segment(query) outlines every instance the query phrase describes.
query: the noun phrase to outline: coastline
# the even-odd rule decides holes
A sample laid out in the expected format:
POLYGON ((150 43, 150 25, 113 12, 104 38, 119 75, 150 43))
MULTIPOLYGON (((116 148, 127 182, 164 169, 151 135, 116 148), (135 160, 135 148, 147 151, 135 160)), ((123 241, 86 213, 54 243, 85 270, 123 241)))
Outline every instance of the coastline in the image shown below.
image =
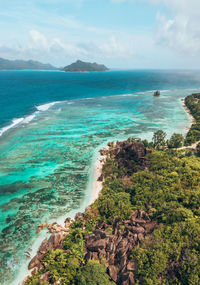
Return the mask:
MULTIPOLYGON (((95 177, 93 179, 91 191, 91 198, 90 203, 89 205, 93 203, 98 197, 102 189, 103 185, 103 179, 101 179, 102 171, 103 166, 105 161, 107 157, 105 154, 104 155, 100 155, 96 161, 95 166, 95 177)), ((100 153, 100 150, 99 151, 100 153)))
MULTIPOLYGON (((108 149, 105 144, 98 148, 98 149, 96 153, 94 153, 94 159, 93 157, 94 162, 92 166, 93 168, 94 166, 94 172, 92 176, 92 179, 90 187, 90 195, 91 195, 88 203, 84 207, 83 213, 92 203, 96 202, 95 201, 99 196, 103 187, 103 179, 100 179, 102 173, 102 169, 105 161, 107 157, 107 155, 105 154, 108 149), (103 148, 103 155, 101 152, 103 148)), ((48 231, 48 226, 53 224, 54 223, 55 223, 63 229, 64 226, 65 228, 65 222, 63 221, 69 218, 74 221, 76 214, 78 214, 77 209, 76 212, 70 213, 64 217, 63 216, 59 219, 53 222, 49 222, 47 228, 44 228, 40 233, 41 236, 38 236, 38 237, 34 243, 33 246, 31 253, 31 258, 30 260, 23 263, 24 267, 20 274, 18 275, 17 282, 18 285, 25 285, 27 280, 27 276, 32 276, 32 269, 28 269, 28 265, 31 261, 37 254, 41 245, 44 240, 45 239, 51 237, 52 233, 49 229, 48 231)), ((12 285, 16 284, 16 279, 12 284, 12 285)), ((59 231, 55 233, 59 233, 59 231)), ((61 229, 60 234, 62 231, 61 229)))
MULTIPOLYGON (((106 151, 109 148, 104 145, 103 150, 105 150, 105 153, 100 147, 98 150, 98 157, 97 155, 93 158, 95 159, 94 162, 93 166, 94 168, 94 174, 92 178, 91 185, 91 190, 90 194, 91 196, 88 205, 89 206, 98 198, 100 193, 101 193, 103 186, 103 178, 101 177, 102 171, 103 166, 106 159, 107 158, 106 151)), ((192 124, 196 122, 189 110, 186 106, 185 104, 185 100, 183 99, 181 99, 182 104, 185 110, 191 119, 192 121, 191 125, 192 124)), ((20 284, 25 284, 24 281, 25 281, 27 277, 23 276, 23 280, 21 280, 20 284)), ((38 248, 41 246, 42 240, 40 237, 40 242, 37 242, 38 248)), ((33 270, 30 270, 29 271, 27 267, 25 271, 27 275, 27 270, 29 274, 30 277, 31 275, 31 271, 33 270)), ((46 237, 50 236, 49 235, 49 233, 45 233, 46 237)), ((57 220, 58 224, 60 221, 57 220)), ((66 214, 66 218, 68 217, 66 214)), ((189 128, 186 129, 189 130, 189 128)))
MULTIPOLYGON (((196 120, 195 119, 192 115, 190 111, 186 105, 185 103, 185 99, 181 99, 182 104, 185 110, 191 119, 192 120, 192 124, 196 124, 196 120)), ((187 130, 188 132, 190 128, 187 128, 187 130)))

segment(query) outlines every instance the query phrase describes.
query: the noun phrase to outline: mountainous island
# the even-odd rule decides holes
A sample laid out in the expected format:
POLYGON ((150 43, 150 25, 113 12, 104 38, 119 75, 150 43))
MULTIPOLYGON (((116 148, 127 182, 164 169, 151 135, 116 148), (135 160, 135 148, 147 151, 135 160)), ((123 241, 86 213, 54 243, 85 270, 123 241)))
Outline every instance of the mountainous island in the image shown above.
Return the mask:
POLYGON ((24 60, 11 60, 0 58, 0 70, 56 70, 58 69, 50 64, 44 64, 40 62, 31 60, 26 61, 24 60))
POLYGON ((76 62, 72 63, 72 64, 65 67, 62 69, 66 72, 103 72, 108 71, 108 69, 105 65, 101 64, 86 62, 80 61, 82 60, 77 60, 76 62))

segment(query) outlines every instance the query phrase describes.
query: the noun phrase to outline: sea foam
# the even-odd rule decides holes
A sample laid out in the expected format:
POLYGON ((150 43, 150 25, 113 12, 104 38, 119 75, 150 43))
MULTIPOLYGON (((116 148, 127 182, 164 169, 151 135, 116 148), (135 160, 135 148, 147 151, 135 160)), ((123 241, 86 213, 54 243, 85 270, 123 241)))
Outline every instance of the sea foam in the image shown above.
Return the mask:
POLYGON ((34 113, 33 115, 28 116, 24 118, 23 123, 27 123, 26 124, 33 120, 35 117, 34 113))
POLYGON ((36 106, 36 109, 39 111, 47 111, 49 108, 58 103, 62 103, 59 101, 54 101, 56 102, 47 103, 42 105, 36 106))
POLYGON ((23 124, 27 124, 29 123, 35 118, 38 111, 47 111, 49 108, 58 103, 62 103, 60 101, 56 101, 54 102, 53 102, 37 106, 36 107, 37 111, 33 114, 25 117, 26 118, 17 118, 13 119, 11 124, 0 129, 0 136, 1 136, 7 131, 12 128, 21 123, 23 124))
POLYGON ((25 119, 23 118, 16 118, 18 119, 13 119, 12 122, 12 124, 8 125, 9 126, 3 127, 0 131, 0 136, 3 136, 1 135, 7 131, 20 123, 25 119))

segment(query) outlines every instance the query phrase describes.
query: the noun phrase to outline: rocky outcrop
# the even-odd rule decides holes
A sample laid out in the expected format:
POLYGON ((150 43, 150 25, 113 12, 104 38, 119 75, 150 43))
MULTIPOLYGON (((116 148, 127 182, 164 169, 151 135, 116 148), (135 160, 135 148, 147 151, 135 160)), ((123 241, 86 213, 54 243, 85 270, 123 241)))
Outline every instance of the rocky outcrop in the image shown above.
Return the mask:
POLYGON ((160 95, 160 91, 158 90, 154 92, 154 95, 155 97, 159 97, 160 95))
POLYGON ((45 272, 40 278, 41 283, 42 282, 49 281, 50 271, 45 272))
MULTIPOLYGON (((62 226, 56 223, 50 224, 48 227, 49 231, 52 233, 49 239, 45 238, 41 244, 39 249, 37 253, 32 259, 29 264, 28 267, 29 270, 33 269, 32 274, 36 273, 40 270, 44 268, 43 263, 43 259, 48 250, 50 249, 54 250, 63 248, 63 239, 68 235, 70 226, 72 220, 69 218, 65 220, 65 226, 67 227, 62 227, 62 226)), ((45 275, 44 278, 47 278, 47 275, 45 275)))
POLYGON ((119 284, 127 285, 134 284, 134 271, 136 267, 134 260, 130 260, 130 255, 132 251, 133 247, 141 243, 146 236, 150 235, 157 225, 156 221, 152 221, 149 216, 145 211, 141 210, 135 210, 132 214, 129 220, 121 221, 121 222, 116 218, 113 224, 113 234, 106 233, 106 230, 109 226, 104 223, 98 223, 96 230, 92 234, 85 237, 86 240, 85 245, 85 257, 86 261, 93 259, 106 260, 108 265, 108 272, 113 281, 119 284))
POLYGON ((50 233, 57 233, 64 232, 68 233, 69 231, 69 227, 63 227, 55 222, 53 223, 48 225, 48 229, 50 233))
POLYGON ((143 143, 139 141, 129 142, 131 141, 125 140, 127 141, 117 142, 115 147, 110 149, 109 151, 110 155, 111 156, 117 161, 119 169, 120 168, 126 169, 126 170, 123 175, 132 175, 133 172, 137 172, 140 168, 141 170, 148 169, 149 169, 149 162, 147 157, 145 156, 149 153, 151 153, 151 150, 145 147, 143 143))
POLYGON ((45 228, 49 225, 46 223, 41 223, 38 227, 36 233, 40 233, 40 231, 44 228, 45 228))
MULTIPOLYGON (((144 238, 151 234, 157 225, 157 221, 152 221, 147 213, 142 210, 135 210, 128 220, 121 221, 116 217, 112 225, 107 225, 104 221, 99 221, 96 226, 96 228, 93 233, 85 236, 84 258, 87 263, 90 260, 99 260, 107 264, 108 273, 113 281, 121 285, 130 285, 135 283, 134 272, 136 268, 136 264, 130 257, 133 247, 143 242, 144 238)), ((64 249, 63 240, 69 232, 67 230, 63 231, 63 227, 56 223, 50 224, 50 230, 60 229, 62 231, 52 233, 49 239, 44 239, 35 257, 30 261, 28 269, 32 270, 33 268, 32 274, 36 274, 39 270, 44 269, 45 265, 43 260, 45 255, 49 249, 64 249)), ((77 213, 75 217, 76 221, 87 220, 86 213, 91 210, 89 206, 85 213, 77 213)), ((43 282, 48 281, 50 272, 46 272, 41 276, 40 281, 43 282)), ((72 220, 68 217, 65 221, 65 225, 68 230, 72 220)))
MULTIPOLYGON (((92 233, 85 236, 84 258, 86 263, 91 259, 94 260, 98 260, 105 264, 106 261, 108 273, 113 281, 117 284, 128 285, 135 283, 135 279, 134 274, 136 267, 135 261, 130 258, 131 253, 134 247, 142 243, 145 238, 152 233, 158 223, 150 219, 149 214, 142 210, 135 210, 128 220, 120 221, 116 216, 112 225, 108 225, 103 221, 99 221, 96 226, 96 228, 92 233)), ((124 177, 129 179, 133 172, 149 168, 149 163, 147 154, 151 152, 141 141, 123 141, 121 142, 117 142, 115 146, 112 143, 108 144, 109 148, 100 151, 102 155, 105 155, 114 159, 117 163, 119 168, 122 168, 124 177)), ((65 221, 64 227, 56 223, 49 224, 48 229, 51 234, 50 238, 43 241, 35 257, 29 262, 29 269, 33 269, 32 274, 36 273, 41 269, 45 269, 45 264, 43 263, 44 257, 48 250, 64 249, 63 239, 68 235, 72 221, 69 217, 65 221)), ((91 213, 95 216, 95 213, 92 213, 92 206, 85 209, 85 213, 77 213, 75 217, 75 221, 83 221, 81 228, 84 229, 85 221, 90 219, 91 213)), ((41 276, 41 282, 48 281, 49 275, 48 271, 41 276)), ((39 231, 47 225, 45 224, 40 224, 38 228, 39 231)), ((103 174, 99 177, 99 181, 103 181, 105 177, 103 174)))

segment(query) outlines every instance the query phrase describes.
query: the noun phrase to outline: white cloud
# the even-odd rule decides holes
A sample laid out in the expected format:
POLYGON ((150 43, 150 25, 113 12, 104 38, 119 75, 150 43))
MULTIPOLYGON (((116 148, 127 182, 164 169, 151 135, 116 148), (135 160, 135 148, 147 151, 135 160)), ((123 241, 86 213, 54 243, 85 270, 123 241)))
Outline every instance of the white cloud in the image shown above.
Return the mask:
POLYGON ((199 14, 200 6, 200 1, 198 0, 150 0, 153 4, 162 3, 166 5, 174 15, 173 17, 158 13, 157 18, 157 41, 160 45, 171 48, 180 54, 184 54, 188 56, 195 56, 200 55, 200 28, 199 30, 200 22, 199 14))
POLYGON ((194 15, 198 16, 199 14, 200 5, 200 1, 198 0, 161 0, 149 0, 149 2, 156 4, 160 4, 160 3, 165 5, 169 8, 175 11, 175 12, 179 12, 181 14, 194 15))
POLYGON ((123 40, 121 37, 120 39, 113 35, 108 39, 108 40, 100 45, 99 48, 100 51, 107 56, 112 56, 116 57, 117 56, 121 57, 125 57, 133 55, 135 52, 134 44, 132 40, 129 39, 129 41, 123 40))
POLYGON ((43 50, 47 49, 48 46, 47 41, 47 40, 44 35, 39 32, 36 30, 31 30, 30 33, 30 35, 32 39, 33 43, 35 47, 36 48, 41 49, 45 49, 43 50))
POLYGON ((85 60, 102 60, 103 63, 105 58, 109 59, 112 58, 116 59, 123 58, 127 58, 130 56, 134 55, 135 51, 134 42, 131 37, 127 39, 127 36, 119 35, 120 36, 112 35, 109 37, 105 37, 104 40, 96 41, 98 40, 88 41, 72 41, 69 39, 64 41, 59 38, 48 39, 45 35, 40 32, 36 30, 32 30, 29 32, 30 36, 30 40, 28 44, 23 46, 13 45, 6 45, 0 44, 0 50, 1 56, 10 59, 32 59, 41 61, 46 62, 54 63, 59 62, 60 65, 65 65, 73 59, 77 59, 79 58, 85 60))

